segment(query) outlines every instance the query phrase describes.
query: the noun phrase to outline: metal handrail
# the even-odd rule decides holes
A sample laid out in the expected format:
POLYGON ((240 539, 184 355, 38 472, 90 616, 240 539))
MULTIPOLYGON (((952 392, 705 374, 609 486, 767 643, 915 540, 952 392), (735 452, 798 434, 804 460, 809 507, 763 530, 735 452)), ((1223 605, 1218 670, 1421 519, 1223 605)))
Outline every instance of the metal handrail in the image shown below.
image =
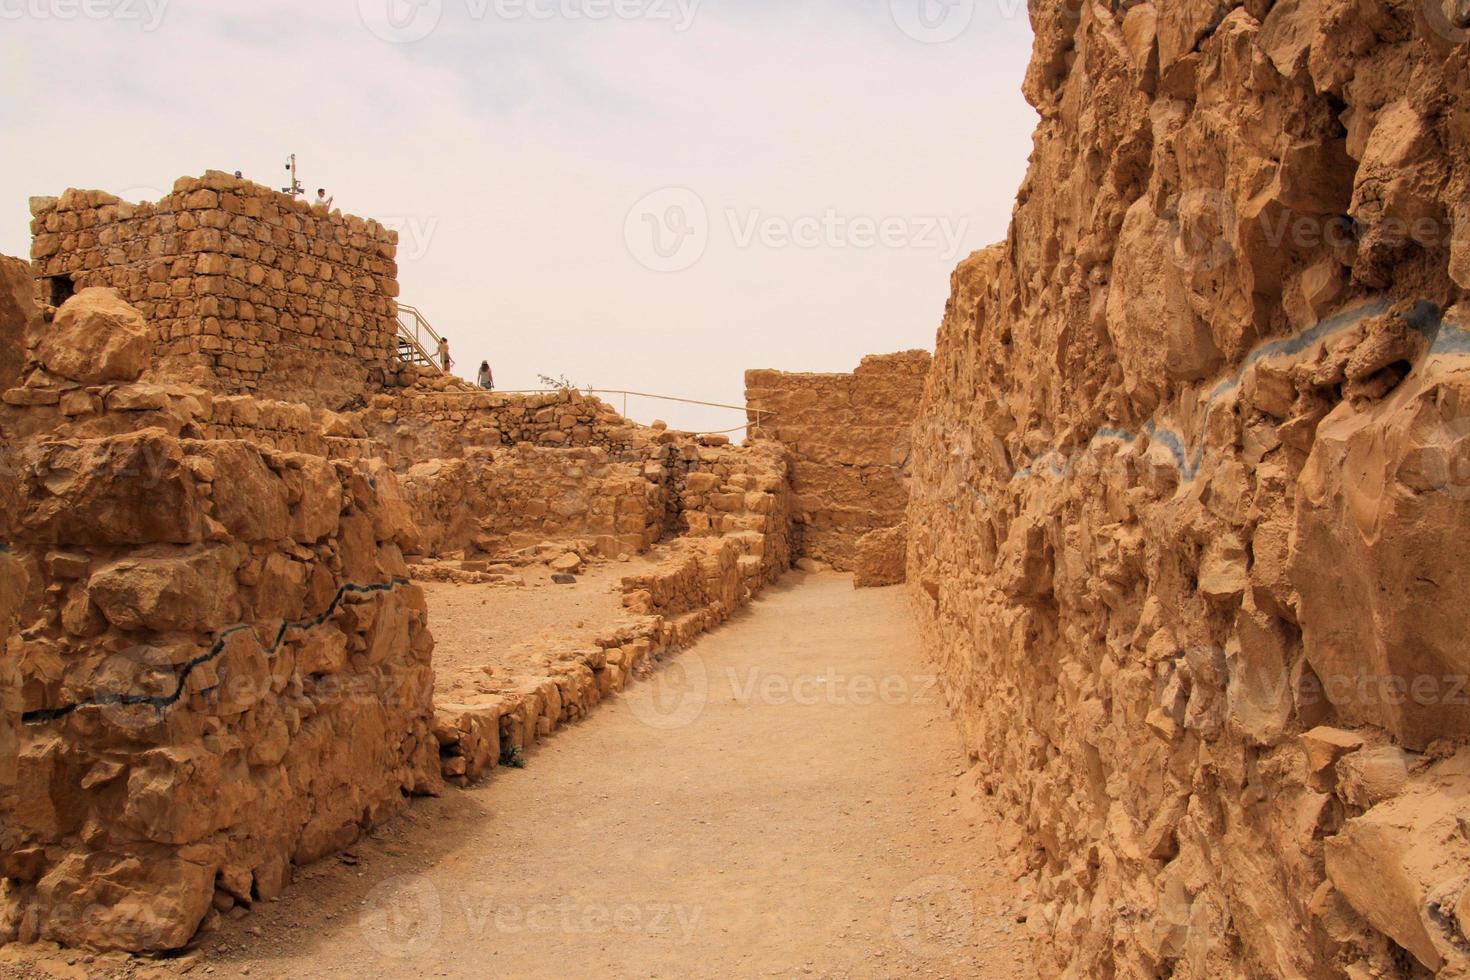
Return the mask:
POLYGON ((443 369, 423 343, 422 334, 427 334, 432 340, 435 351, 443 339, 433 328, 418 308, 408 304, 399 303, 397 320, 399 328, 398 334, 401 341, 405 342, 414 350, 425 365, 438 369, 442 374, 443 369), (412 326, 404 321, 404 313, 413 319, 412 326))
MULTIPOLYGON (((514 395, 559 394, 573 390, 590 397, 601 395, 624 395, 624 405, 623 416, 627 416, 627 396, 640 397, 686 404, 735 410, 755 414, 754 426, 759 427, 766 417, 777 417, 777 412, 742 406, 618 389, 600 389, 589 387, 578 388, 466 390, 435 392, 433 396, 450 395, 484 395, 503 394, 514 395)), ((701 433, 706 434, 721 434, 738 431, 743 428, 749 428, 751 423, 716 433, 701 433)))

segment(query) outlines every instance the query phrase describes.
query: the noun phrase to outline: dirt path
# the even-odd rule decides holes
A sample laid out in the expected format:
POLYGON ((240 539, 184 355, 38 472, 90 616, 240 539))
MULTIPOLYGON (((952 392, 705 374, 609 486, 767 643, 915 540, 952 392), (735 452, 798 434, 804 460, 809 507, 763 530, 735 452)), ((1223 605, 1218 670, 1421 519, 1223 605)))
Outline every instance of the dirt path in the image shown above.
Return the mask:
POLYGON ((659 673, 530 754, 526 770, 499 770, 485 785, 414 806, 410 816, 358 845, 343 861, 323 861, 286 895, 210 936, 192 973, 259 977, 402 977, 1027 976, 1023 897, 1006 872, 995 823, 965 815, 952 792, 965 763, 937 692, 919 657, 901 590, 854 591, 846 576, 792 577, 659 673))

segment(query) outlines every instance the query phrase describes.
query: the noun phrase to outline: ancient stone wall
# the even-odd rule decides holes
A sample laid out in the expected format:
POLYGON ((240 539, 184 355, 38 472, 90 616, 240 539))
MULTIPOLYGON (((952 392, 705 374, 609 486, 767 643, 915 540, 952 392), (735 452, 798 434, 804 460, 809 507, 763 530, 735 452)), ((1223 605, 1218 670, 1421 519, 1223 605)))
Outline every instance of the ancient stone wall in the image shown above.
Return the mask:
POLYGON ((661 537, 664 506, 661 486, 646 479, 641 465, 614 461, 601 449, 551 450, 526 446, 513 449, 472 450, 463 457, 432 460, 414 465, 403 476, 404 489, 423 533, 421 553, 441 556, 454 552, 501 555, 546 541, 586 537, 594 542, 597 553, 605 557, 640 554, 661 537))
POLYGON ((5 660, 17 676, 18 745, 0 785, 0 826, 6 886, 0 914, 0 939, 47 940, 99 948, 164 951, 185 945, 209 909, 270 898, 289 884, 293 867, 331 852, 401 805, 406 794, 433 790, 439 777, 438 747, 431 734, 432 646, 421 592, 407 581, 402 552, 415 533, 404 504, 383 492, 393 474, 229 441, 178 440, 157 429, 97 439, 40 439, 23 450, 21 506, 6 515, 5 541, 23 584, 18 633, 9 640, 5 660))
POLYGON ((693 439, 673 447, 669 464, 678 509, 674 521, 679 533, 694 537, 734 537, 747 544, 742 561, 753 557, 761 585, 773 582, 793 566, 793 495, 791 491, 791 458, 784 445, 759 439, 739 449, 719 442, 719 437, 705 437, 703 445, 693 439))
POLYGON ((916 430, 908 573, 922 629, 978 766, 972 776, 1024 826, 1030 850, 1017 864, 1037 891, 1028 919, 1044 974, 1105 976, 1461 976, 1470 944, 1470 846, 1452 815, 1470 804, 1466 574, 1470 324, 1464 311, 1470 282, 1470 43, 1451 2, 1032 3, 1036 44, 1024 91, 1042 118, 1007 242, 971 257, 958 268, 916 430))
POLYGON ((181 178, 170 195, 155 203, 129 203, 98 191, 68 191, 59 198, 32 199, 33 264, 42 301, 55 305, 72 291, 90 287, 112 287, 143 314, 152 336, 152 377, 189 381, 225 393, 249 392, 330 408, 341 407, 387 379, 396 362, 396 234, 371 221, 324 210, 257 184, 212 172, 201 178, 181 178))
POLYGON ((746 372, 747 412, 756 434, 775 439, 789 448, 793 456, 792 480, 798 555, 825 561, 841 571, 853 570, 859 563, 858 541, 866 534, 903 523, 907 502, 911 428, 931 358, 926 351, 912 351, 898 354, 867 357, 853 374, 793 374, 763 369, 746 372))
POLYGON ((382 443, 400 464, 463 456, 469 449, 511 447, 524 443, 547 448, 599 448, 615 454, 627 454, 647 443, 646 433, 598 399, 575 390, 528 395, 467 391, 436 392, 413 388, 400 393, 376 395, 367 408, 348 414, 348 420, 382 443))
POLYGON ((417 533, 392 471, 380 461, 349 462, 267 448, 258 441, 208 440, 210 430, 325 442, 307 407, 138 382, 150 346, 142 319, 108 290, 86 290, 65 304, 26 358, 36 368, 0 402, 0 621, 0 941, 44 939, 97 948, 165 950, 184 946, 208 911, 272 897, 289 883, 293 868, 339 848, 415 793, 434 789, 440 777, 437 743, 431 734, 432 647, 422 595, 408 580, 403 550, 416 548, 417 533))

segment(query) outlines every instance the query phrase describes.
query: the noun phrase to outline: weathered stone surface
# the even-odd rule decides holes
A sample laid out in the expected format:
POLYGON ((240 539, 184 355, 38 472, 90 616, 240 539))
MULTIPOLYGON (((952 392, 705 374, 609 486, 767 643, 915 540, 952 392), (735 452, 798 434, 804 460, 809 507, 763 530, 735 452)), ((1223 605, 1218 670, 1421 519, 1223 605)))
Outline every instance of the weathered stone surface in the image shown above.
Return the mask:
POLYGON ((854 585, 859 588, 880 587, 901 584, 906 579, 908 526, 905 522, 893 527, 871 531, 858 539, 855 552, 854 585))
POLYGON ((907 503, 912 426, 931 359, 926 351, 912 351, 867 357, 853 374, 790 374, 768 369, 746 372, 747 413, 754 437, 772 439, 787 447, 793 455, 792 485, 800 555, 817 559, 845 572, 856 569, 858 541, 866 533, 901 525, 907 503))
POLYGON ((21 261, 0 255, 0 392, 16 387, 22 379, 30 332, 38 325, 38 313, 32 298, 33 286, 29 267, 21 261))
POLYGON ((183 631, 214 630, 224 625, 228 610, 227 600, 233 588, 238 557, 228 549, 214 548, 189 555, 130 558, 103 567, 92 576, 87 588, 87 595, 113 626, 123 630, 183 631))
MULTIPOLYGON (((214 172, 177 181, 172 193, 155 202, 124 202, 98 191, 69 190, 59 198, 40 199, 32 219, 34 273, 44 287, 51 278, 68 278, 82 294, 99 287, 113 290, 139 311, 150 327, 138 367, 149 366, 152 377, 192 382, 222 393, 259 393, 329 409, 339 409, 370 389, 395 381, 397 234, 376 222, 338 213, 313 214, 308 202, 227 174, 214 172)), ((52 344, 44 349, 67 371, 96 371, 52 344)))
POLYGON ((26 450, 23 457, 20 533, 25 540, 64 545, 143 545, 157 543, 188 544, 202 540, 204 516, 194 478, 184 465, 181 445, 162 430, 152 429, 113 438, 43 442, 26 450))
POLYGON ((1038 903, 1027 915, 1041 976, 1398 976, 1415 966, 1456 977, 1468 967, 1457 902, 1470 875, 1463 835, 1428 817, 1459 791, 1415 759, 1445 753, 1470 734, 1463 636, 1470 632, 1465 573, 1469 392, 1462 321, 1464 245, 1452 240, 1470 194, 1470 61, 1436 4, 1266 2, 1030 5, 1036 41, 1024 91, 1042 118, 1007 242, 972 255, 958 266, 914 435, 908 579, 922 631, 986 786, 1026 831, 1038 903))
POLYGON ((1333 885, 1366 920, 1412 954, 1422 967, 1437 972, 1449 962, 1463 963, 1466 936, 1451 914, 1465 887, 1470 866, 1470 844, 1461 831, 1470 799, 1470 753, 1463 752, 1439 765, 1401 794, 1346 822, 1342 832, 1326 840, 1324 850, 1327 873, 1333 885))
POLYGON ((135 381, 149 365, 152 340, 143 316, 112 289, 92 288, 82 290, 61 306, 52 324, 42 332, 33 356, 54 376, 83 384, 135 381))

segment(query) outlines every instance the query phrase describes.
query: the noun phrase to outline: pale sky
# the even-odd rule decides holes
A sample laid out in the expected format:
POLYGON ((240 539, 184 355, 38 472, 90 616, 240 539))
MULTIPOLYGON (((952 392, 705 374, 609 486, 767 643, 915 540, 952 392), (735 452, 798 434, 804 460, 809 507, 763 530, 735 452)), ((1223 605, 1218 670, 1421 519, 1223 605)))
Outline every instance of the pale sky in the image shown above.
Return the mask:
MULTIPOLYGON (((538 388, 537 374, 564 375, 574 383, 742 404, 745 368, 846 372, 865 354, 933 346, 954 265, 969 252, 1003 238, 1037 118, 1018 92, 1032 41, 1023 0, 95 0, 0 0, 0 133, 0 253, 29 256, 28 198, 76 187, 104 189, 134 200, 158 199, 178 176, 219 168, 282 188, 286 156, 297 153, 308 192, 325 185, 340 208, 399 228, 401 293, 450 338, 462 376, 489 358, 501 388, 538 388)), ((740 425, 742 414, 632 400, 629 415, 704 431, 740 425)))

